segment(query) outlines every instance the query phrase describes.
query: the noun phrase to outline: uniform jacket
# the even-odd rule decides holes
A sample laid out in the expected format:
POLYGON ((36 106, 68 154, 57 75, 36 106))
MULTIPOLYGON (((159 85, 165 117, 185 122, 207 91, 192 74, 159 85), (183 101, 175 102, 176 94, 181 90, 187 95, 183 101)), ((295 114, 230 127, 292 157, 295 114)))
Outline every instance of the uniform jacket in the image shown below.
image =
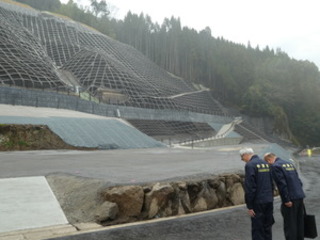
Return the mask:
POLYGON ((302 199, 306 196, 305 195, 302 187, 302 183, 299 177, 295 167, 291 162, 286 161, 279 158, 276 158, 275 162, 271 166, 271 168, 272 176, 276 183, 283 203, 290 202, 288 201, 302 199))
POLYGON ((273 202, 273 186, 271 174, 269 166, 266 162, 261 159, 256 155, 253 155, 249 162, 246 163, 245 168, 245 201, 248 209, 253 209, 254 204, 268 203, 273 202))

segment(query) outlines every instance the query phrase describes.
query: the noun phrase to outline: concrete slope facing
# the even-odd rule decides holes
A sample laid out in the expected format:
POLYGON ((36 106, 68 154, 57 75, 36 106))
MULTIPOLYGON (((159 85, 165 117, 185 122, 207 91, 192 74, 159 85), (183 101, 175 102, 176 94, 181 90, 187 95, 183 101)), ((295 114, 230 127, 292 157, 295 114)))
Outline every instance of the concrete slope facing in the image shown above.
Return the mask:
POLYGON ((142 148, 164 147, 164 144, 161 143, 146 135, 135 128, 127 124, 123 121, 115 118, 103 118, 61 117, 52 116, 48 117, 35 117, 13 116, 0 116, 0 124, 17 124, 46 125, 65 142, 73 146, 80 147, 104 149, 119 149, 142 148))
POLYGON ((45 177, 39 176, 41 177, 32 177, 14 178, 0 179, 0 233, 16 231, 26 229, 31 229, 57 225, 69 224, 60 206, 47 181, 45 177))
POLYGON ((53 117, 48 125, 53 131, 57 134, 67 143, 74 146, 107 149, 118 149, 141 148, 163 147, 164 145, 136 129, 117 119, 90 119, 68 118, 63 118, 53 117))

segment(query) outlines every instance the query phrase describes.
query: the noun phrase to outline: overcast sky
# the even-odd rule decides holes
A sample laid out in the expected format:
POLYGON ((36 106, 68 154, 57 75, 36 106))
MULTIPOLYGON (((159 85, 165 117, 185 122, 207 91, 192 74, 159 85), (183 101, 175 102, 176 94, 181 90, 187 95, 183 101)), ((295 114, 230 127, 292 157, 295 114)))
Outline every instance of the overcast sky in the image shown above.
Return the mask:
MULTIPOLYGON (((275 50, 279 48, 293 58, 300 60, 308 60, 316 64, 320 69, 320 13, 319 15, 320 4, 320 0, 195 0, 197 1, 185 0, 105 0, 112 8, 112 16, 117 18, 122 19, 129 10, 134 13, 140 14, 142 12, 150 16, 153 22, 162 23, 165 17, 169 18, 173 16, 177 18, 180 17, 181 24, 200 31, 209 26, 212 32, 213 37, 222 37, 227 40, 237 43, 241 43, 247 45, 248 41, 255 48, 258 44, 261 50, 267 45, 275 50)), ((91 2, 88 0, 75 0, 79 3, 84 6, 91 2)), ((60 2, 66 2, 69 0, 63 0, 60 2)))

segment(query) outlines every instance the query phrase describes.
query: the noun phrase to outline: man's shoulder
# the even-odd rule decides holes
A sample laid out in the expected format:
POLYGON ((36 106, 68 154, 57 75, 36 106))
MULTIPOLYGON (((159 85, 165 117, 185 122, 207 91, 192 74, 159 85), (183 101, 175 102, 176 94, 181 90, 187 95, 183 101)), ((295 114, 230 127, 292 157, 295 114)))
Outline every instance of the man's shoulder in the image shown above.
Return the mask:
POLYGON ((295 167, 293 163, 282 159, 277 159, 273 165, 271 167, 274 169, 280 169, 278 170, 282 169, 286 171, 291 171, 295 170, 295 167))
POLYGON ((261 159, 258 155, 254 155, 249 162, 250 163, 253 165, 260 164, 266 164, 266 162, 261 159))
POLYGON ((282 158, 277 158, 274 164, 276 166, 282 166, 284 164, 288 164, 291 162, 281 159, 282 158))
POLYGON ((251 168, 258 168, 268 166, 268 164, 259 157, 256 155, 252 157, 250 161, 246 163, 246 167, 251 168))
POLYGON ((257 155, 253 155, 251 159, 251 161, 264 161, 257 155))

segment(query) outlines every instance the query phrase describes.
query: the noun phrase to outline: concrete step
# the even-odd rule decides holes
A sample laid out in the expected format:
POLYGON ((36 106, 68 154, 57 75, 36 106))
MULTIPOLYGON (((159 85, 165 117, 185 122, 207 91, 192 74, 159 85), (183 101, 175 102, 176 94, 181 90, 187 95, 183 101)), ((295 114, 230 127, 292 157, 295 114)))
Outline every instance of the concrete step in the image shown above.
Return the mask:
POLYGON ((69 224, 65 225, 59 225, 46 227, 31 229, 22 230, 11 232, 6 232, 0 233, 0 240, 40 240, 54 237, 65 236, 67 235, 76 233, 78 230, 73 226, 69 224))
POLYGON ((59 225, 63 225, 68 224, 68 222, 61 207, 44 176, 36 176, 34 177, 7 178, 0 179, 0 233, 11 232, 28 229, 33 229, 59 225))
POLYGON ((0 240, 42 240, 52 238, 60 237, 77 234, 81 234, 81 233, 94 231, 103 229, 103 226, 95 223, 80 223, 72 225, 71 224, 59 225, 45 227, 30 229, 21 230, 10 232, 6 232, 0 233, 0 240))

